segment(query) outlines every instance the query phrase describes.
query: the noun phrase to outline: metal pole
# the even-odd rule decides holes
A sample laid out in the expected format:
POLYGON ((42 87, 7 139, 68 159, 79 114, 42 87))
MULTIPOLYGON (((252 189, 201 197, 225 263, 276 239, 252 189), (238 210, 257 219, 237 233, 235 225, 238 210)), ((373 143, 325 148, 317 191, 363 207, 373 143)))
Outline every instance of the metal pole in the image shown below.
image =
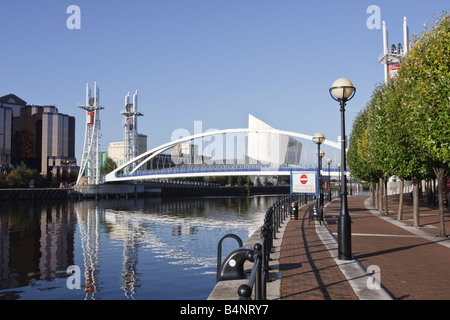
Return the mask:
POLYGON ((328 190, 329 191, 328 194, 328 200, 330 203, 332 198, 331 191, 331 184, 330 167, 330 163, 328 163, 328 190))
POLYGON ((341 110, 340 108, 341 114, 341 172, 342 176, 341 189, 340 191, 341 195, 341 200, 340 213, 338 219, 338 259, 343 260, 352 260, 351 237, 351 218, 348 212, 347 197, 346 172, 346 147, 345 124, 345 99, 340 100, 341 110))
POLYGON ((323 210, 321 210, 321 206, 323 205, 323 199, 322 186, 321 167, 321 162, 320 147, 320 143, 318 143, 318 191, 319 191, 318 195, 317 208, 317 212, 319 215, 319 221, 323 221, 323 210))

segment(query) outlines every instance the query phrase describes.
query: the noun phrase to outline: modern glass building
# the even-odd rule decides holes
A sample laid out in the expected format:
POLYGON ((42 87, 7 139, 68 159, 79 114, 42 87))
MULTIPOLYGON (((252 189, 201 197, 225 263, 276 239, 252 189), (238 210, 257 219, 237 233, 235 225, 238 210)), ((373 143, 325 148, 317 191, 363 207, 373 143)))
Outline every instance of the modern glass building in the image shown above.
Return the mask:
POLYGON ((59 177, 60 181, 68 181, 72 175, 76 177, 79 169, 76 162, 75 151, 75 117, 60 113, 55 106, 43 106, 29 105, 23 100, 13 94, 0 97, 0 166, 10 168, 25 162, 28 168, 36 169, 45 178, 59 177))
POLYGON ((12 153, 12 120, 14 116, 19 116, 21 108, 26 106, 26 102, 13 94, 2 96, 0 98, 0 168, 4 174, 8 169, 12 168, 12 161, 11 157, 12 153))
POLYGON ((74 174, 73 171, 78 172, 75 155, 75 119, 74 117, 59 113, 57 108, 53 106, 40 106, 30 105, 25 107, 21 108, 19 117, 13 117, 12 136, 12 162, 17 164, 22 162, 26 163, 28 167, 37 169, 43 177, 58 176, 67 181, 70 174, 74 174))

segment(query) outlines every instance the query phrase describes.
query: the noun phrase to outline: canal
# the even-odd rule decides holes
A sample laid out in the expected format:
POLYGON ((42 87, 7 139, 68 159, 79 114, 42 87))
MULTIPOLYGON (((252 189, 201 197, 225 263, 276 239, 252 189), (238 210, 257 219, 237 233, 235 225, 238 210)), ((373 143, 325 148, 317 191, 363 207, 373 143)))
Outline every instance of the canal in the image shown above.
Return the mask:
MULTIPOLYGON (((186 199, 149 198, 108 200, 14 201, 2 202, 0 212, 0 299, 45 300, 81 300, 86 299, 115 300, 205 300, 214 287, 216 276, 217 244, 224 235, 231 233, 238 235, 245 242, 252 233, 262 225, 267 208, 281 197, 270 196, 230 197, 210 197, 186 199), (67 273, 69 266, 76 271, 67 273)), ((232 238, 223 242, 222 259, 238 246, 232 238)))

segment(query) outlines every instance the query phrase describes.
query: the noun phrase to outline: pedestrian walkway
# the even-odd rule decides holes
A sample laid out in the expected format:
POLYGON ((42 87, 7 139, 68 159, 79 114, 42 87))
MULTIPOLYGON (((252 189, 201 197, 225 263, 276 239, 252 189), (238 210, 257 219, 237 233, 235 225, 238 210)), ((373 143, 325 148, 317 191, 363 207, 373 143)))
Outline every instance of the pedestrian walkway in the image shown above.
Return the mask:
MULTIPOLYGON (((321 225, 317 222, 308 220, 307 205, 300 210, 298 220, 290 220, 286 226, 281 247, 279 266, 282 273, 280 300, 358 300, 362 299, 429 300, 450 299, 450 239, 439 238, 439 217, 437 208, 421 207, 420 227, 412 227, 412 201, 405 198, 403 220, 397 221, 398 198, 394 195, 388 198, 389 215, 384 215, 372 208, 367 196, 348 196, 349 213, 352 219, 352 250, 354 261, 339 261, 336 256, 337 219, 340 209, 340 200, 338 199, 327 205, 324 211, 325 224, 321 225), (374 277, 382 282, 379 290, 373 281, 374 277), (370 270, 379 271, 373 276, 370 270)), ((450 234, 450 214, 447 208, 445 212, 446 230, 450 234)))

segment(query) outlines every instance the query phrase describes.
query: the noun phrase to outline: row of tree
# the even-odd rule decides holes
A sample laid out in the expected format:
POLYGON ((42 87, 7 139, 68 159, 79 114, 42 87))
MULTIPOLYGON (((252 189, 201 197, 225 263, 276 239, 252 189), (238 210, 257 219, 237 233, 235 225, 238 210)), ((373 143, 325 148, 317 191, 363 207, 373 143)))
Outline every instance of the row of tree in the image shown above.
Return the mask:
POLYGON ((78 172, 74 170, 59 171, 55 174, 48 173, 47 177, 43 178, 37 169, 30 168, 22 161, 21 164, 16 166, 14 169, 4 169, 0 174, 0 188, 10 188, 47 187, 51 187, 70 184, 76 181, 78 174, 78 172))
MULTIPOLYGON (((437 182, 439 211, 440 215, 440 236, 445 237, 443 190, 443 179, 449 168, 450 156, 450 16, 445 11, 441 17, 429 24, 422 33, 413 37, 411 48, 402 63, 397 75, 385 83, 376 87, 370 101, 364 110, 358 114, 354 122, 348 150, 348 163, 352 176, 360 179, 378 184, 378 190, 392 176, 398 176, 402 180, 411 180, 414 184, 413 195, 414 225, 419 226, 419 182, 424 179, 435 178, 437 182)), ((400 194, 399 219, 401 218, 403 194, 400 194)), ((387 206, 386 198, 383 205, 387 206)), ((385 206, 384 211, 388 212, 385 206)))

